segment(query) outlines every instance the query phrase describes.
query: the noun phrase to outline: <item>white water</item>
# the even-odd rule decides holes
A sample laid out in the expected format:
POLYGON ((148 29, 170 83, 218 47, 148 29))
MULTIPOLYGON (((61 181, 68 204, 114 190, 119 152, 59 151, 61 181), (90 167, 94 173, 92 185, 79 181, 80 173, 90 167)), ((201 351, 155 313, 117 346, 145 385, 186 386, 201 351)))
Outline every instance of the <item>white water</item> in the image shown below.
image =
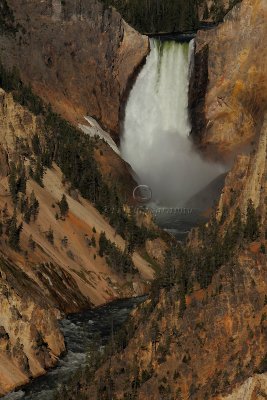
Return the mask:
POLYGON ((162 42, 151 40, 151 50, 145 65, 141 71, 131 92, 126 107, 123 137, 121 147, 121 152, 124 159, 130 163, 139 178, 139 183, 148 185, 152 188, 154 202, 166 205, 180 206, 195 193, 202 188, 223 171, 223 167, 216 165, 211 165, 203 160, 193 149, 189 136, 191 129, 188 116, 188 90, 190 69, 194 65, 190 62, 194 42, 181 44, 174 42, 162 42))

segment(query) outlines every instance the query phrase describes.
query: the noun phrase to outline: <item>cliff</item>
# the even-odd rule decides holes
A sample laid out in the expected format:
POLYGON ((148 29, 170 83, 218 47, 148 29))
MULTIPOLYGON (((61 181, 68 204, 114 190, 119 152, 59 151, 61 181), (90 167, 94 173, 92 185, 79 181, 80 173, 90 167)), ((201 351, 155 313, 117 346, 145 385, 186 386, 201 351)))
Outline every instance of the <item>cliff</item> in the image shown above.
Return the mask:
POLYGON ((204 22, 211 23, 216 23, 221 22, 223 18, 227 13, 239 0, 201 0, 197 1, 193 0, 131 0, 127 1, 123 0, 101 0, 107 6, 111 5, 115 7, 130 25, 140 32, 148 34, 165 33, 189 31, 196 31, 204 22))
MULTIPOLYGON (((151 297, 134 316, 127 338, 127 346, 118 344, 114 357, 96 372, 93 386, 89 377, 80 379, 80 392, 87 398, 88 394, 105 399, 106 393, 111 393, 119 399, 131 398, 153 400, 165 399, 220 400, 246 400, 265 399, 267 395, 266 383, 267 355, 266 339, 267 329, 266 320, 267 316, 266 285, 267 274, 266 241, 267 216, 266 212, 267 140, 267 127, 265 118, 256 149, 250 156, 239 156, 232 170, 227 176, 217 213, 218 223, 215 219, 203 231, 199 229, 191 233, 183 257, 178 247, 178 262, 175 266, 169 259, 165 273, 160 278, 158 284, 160 288, 157 296, 157 283, 154 287, 151 297), (252 227, 253 221, 247 210, 249 199, 253 200, 259 232, 250 238, 246 236, 247 229, 252 227), (234 241, 236 245, 234 250, 227 254, 234 241), (240 209, 240 220, 236 217, 240 209), (221 209, 225 208, 223 219, 221 209)), ((70 399, 76 398, 72 387, 70 387, 70 399)))
POLYGON ((196 38, 196 44, 195 70, 190 89, 190 100, 192 127, 192 134, 201 149, 214 159, 229 159, 242 148, 249 150, 253 149, 254 140, 259 134, 266 108, 266 67, 267 50, 262 38, 266 36, 267 30, 266 22, 267 12, 265 1, 259 0, 255 1, 245 0, 233 8, 226 16, 223 23, 216 28, 208 31, 199 31, 196 38))
POLYGON ((104 399, 111 395, 118 399, 213 400, 248 400, 263 399, 267 397, 266 380, 267 286, 266 228, 267 224, 266 203, 267 188, 266 181, 267 174, 266 49, 262 37, 266 37, 266 5, 264 1, 245 0, 240 4, 236 5, 220 26, 208 32, 199 32, 196 39, 196 64, 190 95, 200 95, 200 101, 191 96, 193 116, 193 133, 199 146, 210 157, 217 159, 229 158, 234 163, 226 177, 218 207, 208 224, 190 233, 186 247, 173 249, 177 258, 174 262, 168 254, 164 272, 153 286, 151 297, 134 316, 124 343, 119 342, 112 358, 97 370, 93 382, 88 375, 80 379, 80 388, 77 397, 73 394, 79 385, 70 388, 69 398, 77 398, 81 395, 104 399))
MULTIPOLYGON (((14 388, 28 382, 30 378, 44 373, 57 362, 57 358, 64 350, 64 341, 56 322, 63 314, 102 304, 117 298, 134 296, 145 293, 150 285, 154 275, 153 267, 140 255, 138 248, 132 253, 133 271, 127 269, 118 258, 110 262, 106 257, 100 256, 99 236, 104 231, 118 257, 123 255, 126 247, 126 240, 118 232, 119 226, 112 227, 107 217, 96 209, 94 204, 80 194, 73 184, 68 183, 66 176, 55 162, 47 161, 54 151, 52 139, 57 137, 59 130, 58 125, 48 128, 52 138, 46 138, 48 127, 44 128, 46 119, 42 114, 36 115, 29 111, 29 107, 22 106, 15 101, 12 94, 0 89, 0 244, 1 248, 0 261, 0 395, 14 388), (59 204, 64 194, 69 208, 66 216, 62 217, 59 204)), ((82 160, 88 166, 87 173, 98 175, 98 183, 102 185, 106 206, 111 195, 100 174, 112 150, 106 143, 96 139, 91 139, 63 122, 56 122, 64 124, 64 140, 65 146, 71 138, 67 139, 67 128, 76 135, 75 146, 79 147, 79 141, 87 141, 86 149, 93 145, 91 158, 82 160), (94 152, 105 161, 95 164, 94 152)), ((67 164, 73 175, 74 167, 70 160, 72 145, 67 152, 67 164)), ((80 166, 78 181, 80 182, 85 175, 80 166)), ((119 156, 113 153, 117 163, 121 162, 119 156)), ((119 218, 119 212, 116 208, 115 213, 119 218)), ((33 105, 37 103, 35 96, 33 105)), ((107 175, 112 173, 109 168, 107 175)))
POLYGON ((1 254, 0 265, 0 308, 1 312, 0 319, 0 396, 19 385, 28 383, 29 377, 34 378, 44 373, 46 368, 50 368, 56 364, 58 358, 65 349, 64 340, 57 323, 60 314, 53 306, 36 282, 32 279, 19 268, 6 259, 1 254))
POLYGON ((88 2, 84 0, 77 2, 69 0, 62 2, 58 0, 48 1, 27 1, 1 0, 5 5, 6 12, 3 16, 4 22, 11 24, 10 18, 13 22, 11 31, 6 28, 0 35, 1 60, 5 67, 11 69, 15 66, 18 70, 24 82, 31 85, 35 93, 39 94, 46 102, 51 104, 54 110, 73 123, 83 122, 84 116, 91 116, 98 120, 104 128, 114 134, 118 133, 121 101, 136 70, 143 61, 149 49, 148 40, 136 32, 128 25, 124 21, 116 11, 104 9, 102 4, 95 0, 88 2))

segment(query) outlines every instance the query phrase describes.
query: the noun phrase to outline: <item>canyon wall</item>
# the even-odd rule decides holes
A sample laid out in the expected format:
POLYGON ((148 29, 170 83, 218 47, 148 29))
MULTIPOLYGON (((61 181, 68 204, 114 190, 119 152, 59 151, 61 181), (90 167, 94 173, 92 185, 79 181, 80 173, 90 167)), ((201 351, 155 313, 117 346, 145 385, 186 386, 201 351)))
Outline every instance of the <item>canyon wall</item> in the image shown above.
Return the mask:
POLYGON ((199 31, 196 38, 195 70, 190 87, 190 102, 192 125, 192 134, 195 140, 208 155, 216 159, 229 158, 242 147, 248 150, 253 149, 255 139, 260 131, 267 102, 266 76, 267 72, 267 50, 263 39, 267 33, 266 19, 267 15, 267 6, 265 0, 243 0, 240 4, 236 5, 225 18, 224 23, 209 31, 199 31))
POLYGON ((64 340, 63 336, 60 331, 57 321, 60 315, 34 280, 32 279, 18 267, 8 260, 1 253, 0 260, 0 369, 0 396, 4 394, 8 391, 20 385, 28 383, 30 378, 36 377, 44 373, 47 368, 50 368, 56 364, 58 358, 65 349, 64 340))
MULTIPOLYGON (((133 251, 132 260, 137 272, 128 274, 118 270, 116 263, 108 263, 105 257, 99 256, 99 238, 103 230, 107 238, 123 253, 127 243, 109 223, 106 217, 100 214, 93 205, 68 184, 59 167, 54 163, 44 170, 42 182, 37 183, 30 171, 34 156, 33 143, 44 143, 44 121, 41 115, 37 116, 16 102, 12 94, 0 89, 0 248, 0 395, 18 386, 29 382, 30 378, 43 374, 46 369, 55 365, 59 356, 65 350, 64 341, 57 324, 57 319, 70 312, 76 312, 120 298, 144 294, 148 290, 154 275, 152 265, 144 259, 138 251, 133 251), (17 165, 22 162, 20 172, 25 168, 26 178, 25 193, 17 193, 16 206, 12 197, 10 181, 13 162, 17 165), (23 207, 32 202, 33 194, 38 203, 38 212, 35 218, 26 219, 23 207), (22 230, 19 235, 19 243, 12 247, 10 243, 11 222, 16 217, 16 233, 22 222, 22 230), (59 202, 65 194, 69 208, 67 217, 60 218, 59 202)), ((104 169, 106 159, 111 160, 111 149, 106 143, 96 140, 94 149, 98 158, 105 160, 99 162, 100 169, 104 169)), ((117 166, 121 162, 119 156, 112 152, 113 164, 117 159, 117 166)), ((112 165, 109 161, 107 175, 111 176, 112 165)), ((52 135, 57 135, 56 128, 52 135)))
POLYGON ((94 117, 111 133, 118 133, 119 127, 119 116, 121 101, 136 70, 143 61, 149 49, 148 40, 130 27, 115 10, 104 9, 102 4, 95 0, 89 2, 82 0, 75 2, 68 0, 63 2, 59 0, 47 1, 30 1, 0 0, 6 4, 3 12, 4 30, 0 36, 1 62, 8 68, 16 67, 19 71, 23 81, 31 85, 35 93, 39 94, 44 100, 52 105, 54 110, 58 112, 73 123, 83 122, 83 117, 87 115, 94 117))
POLYGON ((240 0, 156 0, 131 0, 127 1, 123 0, 101 0, 106 6, 111 5, 117 9, 130 25, 139 31, 147 34, 179 32, 196 30, 203 22, 212 23, 219 23, 227 13, 240 0))
MULTIPOLYGON (((196 65, 191 87, 191 105, 193 113, 193 133, 196 142, 208 156, 214 159, 232 159, 238 153, 231 170, 226 177, 225 184, 214 220, 207 225, 217 229, 217 236, 226 238, 232 234, 242 237, 245 222, 253 223, 247 205, 252 202, 259 231, 257 237, 243 238, 229 260, 223 261, 208 285, 200 288, 199 283, 190 284, 183 304, 181 296, 183 277, 178 274, 178 285, 168 281, 168 274, 157 300, 152 296, 135 316, 132 329, 134 333, 125 348, 119 350, 112 360, 98 370, 93 385, 89 380, 80 388, 84 395, 103 396, 110 391, 118 399, 132 398, 151 400, 181 400, 185 399, 200 400, 255 400, 266 398, 267 349, 266 345, 267 329, 266 321, 267 315, 267 264, 266 249, 267 243, 266 226, 267 166, 266 47, 263 39, 266 35, 266 2, 261 0, 244 0, 227 15, 223 24, 208 32, 199 32, 196 39, 196 65), (233 233, 231 223, 236 217, 238 222, 237 231, 233 233), (200 97, 200 102, 195 96, 197 92, 200 97)), ((204 252, 209 251, 208 245, 199 240, 201 233, 200 229, 190 234, 187 245, 204 252)), ((208 274, 216 262, 219 249, 209 263, 201 264, 200 260, 192 257, 191 264, 196 275, 203 267, 208 274)), ((215 243, 211 242, 209 246, 214 247, 215 243)))

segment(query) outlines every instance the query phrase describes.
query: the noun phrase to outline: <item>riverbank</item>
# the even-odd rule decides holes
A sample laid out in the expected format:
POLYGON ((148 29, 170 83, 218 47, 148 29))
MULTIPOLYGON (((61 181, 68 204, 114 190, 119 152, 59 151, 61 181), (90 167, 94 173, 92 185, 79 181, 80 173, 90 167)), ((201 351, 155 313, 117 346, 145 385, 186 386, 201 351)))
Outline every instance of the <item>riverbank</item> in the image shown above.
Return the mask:
POLYGON ((52 400, 57 389, 69 381, 78 370, 86 366, 89 346, 97 339, 100 346, 105 346, 108 342, 112 334, 115 334, 121 328, 128 318, 133 309, 145 300, 147 296, 143 296, 129 299, 117 300, 106 305, 98 307, 94 309, 68 315, 64 320, 60 321, 60 327, 65 339, 67 352, 59 361, 57 366, 47 372, 47 374, 35 379, 29 384, 21 388, 14 392, 8 394, 1 399, 5 400, 15 400, 19 399, 28 400, 52 400))

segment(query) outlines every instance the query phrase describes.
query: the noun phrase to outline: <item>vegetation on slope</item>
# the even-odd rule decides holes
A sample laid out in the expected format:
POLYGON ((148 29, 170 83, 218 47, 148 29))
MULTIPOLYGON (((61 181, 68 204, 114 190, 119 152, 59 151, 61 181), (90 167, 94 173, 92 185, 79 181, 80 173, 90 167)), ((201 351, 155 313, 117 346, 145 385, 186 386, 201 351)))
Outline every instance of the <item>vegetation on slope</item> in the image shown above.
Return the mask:
POLYGON ((198 25, 197 14, 197 8, 195 0, 157 0, 159 1, 149 0, 144 1, 136 0, 124 1, 126 0, 101 0, 106 5, 113 5, 121 14, 125 19, 128 22, 136 29, 141 32, 147 33, 166 32, 184 31, 189 30, 196 29, 198 25))
MULTIPOLYGON (((104 355, 99 351, 94 350, 89 356, 90 361, 86 368, 81 368, 71 382, 60 389, 54 398, 77 399, 88 399, 92 383, 96 387, 97 399, 106 400, 110 398, 116 398, 115 382, 122 374, 125 380, 121 382, 121 387, 128 388, 124 392, 124 399, 138 399, 138 390, 155 375, 158 385, 158 389, 162 399, 181 399, 181 392, 177 390, 176 397, 172 397, 168 382, 173 379, 170 375, 163 381, 158 381, 154 369, 155 363, 162 364, 172 355, 170 351, 172 340, 175 344, 181 334, 177 331, 170 332, 164 324, 166 331, 162 334, 160 328, 160 320, 169 317, 160 309, 170 310, 174 309, 175 319, 182 321, 187 305, 186 298, 190 297, 196 290, 208 288, 212 283, 212 279, 222 267, 231 268, 235 265, 237 256, 243 249, 248 248, 251 242, 260 240, 263 234, 259 216, 258 216, 251 200, 248 203, 245 219, 241 217, 240 211, 237 207, 233 221, 226 226, 224 217, 219 222, 213 217, 209 224, 196 229, 193 236, 198 236, 199 247, 195 248, 189 244, 183 248, 179 243, 166 252, 165 265, 153 283, 151 295, 149 301, 143 304, 134 319, 132 317, 126 326, 110 343, 104 355), (142 361, 135 361, 129 371, 125 360, 114 365, 111 360, 112 355, 120 354, 125 348, 141 325, 146 331, 145 338, 152 343, 153 350, 151 356, 155 360, 151 364, 149 369, 142 368, 142 361), (102 379, 96 379, 95 372, 106 361, 104 375, 100 373, 102 379), (161 304, 163 296, 166 303, 161 304), (126 365, 125 369, 120 367, 126 365)), ((190 356, 184 354, 183 361, 185 365, 190 362, 190 356)), ((103 242, 101 247, 105 254, 107 243, 102 237, 103 242)), ((175 371, 173 380, 177 380, 180 376, 178 371, 175 371)), ((210 390, 215 393, 218 388, 214 386, 210 390)), ((223 286, 220 282, 219 293, 223 290, 223 286)), ((196 392, 196 388, 192 386, 192 394, 196 392)), ((264 253, 265 249, 262 245, 260 252, 264 253)), ((149 348, 140 349, 146 353, 149 348)), ((151 394, 156 389, 151 388, 151 394)), ((200 330, 197 326, 196 331, 200 330)))
MULTIPOLYGON (((155 233, 142 226, 138 226, 134 214, 128 215, 125 211, 117 186, 112 184, 108 185, 103 178, 94 156, 94 150, 100 139, 84 134, 52 111, 51 107, 44 104, 40 98, 33 93, 31 87, 23 85, 16 69, 8 72, 0 63, 0 86, 8 92, 12 92, 14 99, 23 106, 28 108, 34 115, 39 116, 40 128, 40 133, 33 136, 30 144, 18 142, 17 151, 21 158, 17 165, 11 162, 10 166, 9 185, 14 205, 14 210, 19 208, 25 222, 30 222, 31 218, 36 214, 37 210, 30 200, 25 197, 26 182, 29 176, 41 186, 45 169, 51 167, 54 161, 61 168, 65 181, 69 182, 71 188, 78 189, 83 197, 89 200, 109 222, 115 229, 127 242, 127 257, 130 257, 136 247, 143 245, 146 239, 155 237, 155 233), (25 166, 25 160, 29 160, 29 165, 25 166)), ((67 206, 63 200, 61 214, 67 213, 67 206)), ((17 229, 17 237, 21 230, 17 229)))
POLYGON ((6 0, 0 0, 0 34, 14 34, 17 30, 14 24, 15 21, 14 17, 13 12, 9 7, 6 0))
POLYGON ((206 0, 131 0, 127 1, 123 0, 100 0, 107 6, 113 5, 121 14, 127 22, 137 30, 143 33, 178 32, 197 30, 201 23, 198 16, 199 7, 204 7, 204 19, 216 22, 221 22, 227 11, 241 0, 230 0, 228 9, 225 9, 223 0, 214 0, 210 8, 209 9, 206 0))

